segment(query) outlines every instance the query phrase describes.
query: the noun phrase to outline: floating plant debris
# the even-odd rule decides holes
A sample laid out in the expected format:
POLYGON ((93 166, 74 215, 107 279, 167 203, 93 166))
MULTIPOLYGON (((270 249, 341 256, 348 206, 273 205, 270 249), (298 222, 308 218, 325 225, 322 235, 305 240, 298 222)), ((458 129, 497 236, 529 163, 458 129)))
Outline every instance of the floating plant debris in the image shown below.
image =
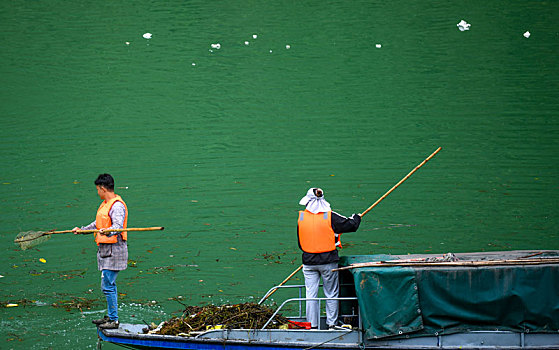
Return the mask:
POLYGON ((96 303, 99 299, 89 299, 82 297, 72 297, 69 299, 63 300, 59 300, 51 305, 52 307, 59 308, 63 308, 69 311, 72 309, 78 309, 81 311, 84 309, 91 309, 96 303))
MULTIPOLYGON (((187 306, 183 312, 182 317, 174 317, 162 324, 155 333, 165 335, 187 335, 193 332, 205 331, 208 329, 257 329, 262 328, 275 311, 267 306, 261 305, 254 303, 244 303, 242 304, 215 306, 217 305, 199 306, 187 306)), ((274 319, 266 328, 276 329, 283 325, 288 324, 288 319, 278 314, 274 319)), ((144 331, 148 332, 147 327, 144 331)))

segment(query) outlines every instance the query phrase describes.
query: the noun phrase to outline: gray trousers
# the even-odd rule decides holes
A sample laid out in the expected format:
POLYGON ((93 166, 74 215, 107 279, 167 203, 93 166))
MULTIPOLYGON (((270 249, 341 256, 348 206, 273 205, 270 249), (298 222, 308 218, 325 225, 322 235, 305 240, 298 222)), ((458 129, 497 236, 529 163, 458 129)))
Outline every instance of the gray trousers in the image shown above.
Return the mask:
MULTIPOLYGON (((303 265, 303 273, 305 278, 306 298, 317 298, 320 281, 320 277, 322 277, 324 294, 326 298, 337 298, 339 295, 338 272, 332 272, 332 270, 338 267, 338 263, 329 263, 331 264, 317 265, 303 265)), ((307 321, 310 322, 312 327, 317 327, 319 323, 319 318, 318 301, 306 301, 306 313, 307 321)), ((334 325, 337 323, 338 315, 338 300, 328 300, 326 303, 326 307, 327 325, 334 325)))

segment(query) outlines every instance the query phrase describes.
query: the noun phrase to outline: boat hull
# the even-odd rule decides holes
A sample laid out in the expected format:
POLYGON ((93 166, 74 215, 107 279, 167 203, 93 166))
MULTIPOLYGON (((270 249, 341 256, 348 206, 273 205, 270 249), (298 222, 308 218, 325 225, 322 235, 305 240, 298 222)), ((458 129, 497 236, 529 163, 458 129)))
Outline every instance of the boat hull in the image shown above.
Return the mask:
POLYGON ((121 324, 121 328, 114 330, 98 330, 99 338, 104 341, 125 346, 134 349, 171 349, 236 350, 240 349, 263 350, 302 350, 312 348, 327 350, 352 349, 396 349, 400 350, 409 349, 526 349, 538 350, 543 349, 559 349, 559 334, 545 333, 534 334, 513 332, 495 331, 468 332, 446 335, 384 340, 362 340, 360 332, 345 330, 212 330, 194 337, 171 336, 152 334, 143 334, 142 329, 146 325, 121 324))

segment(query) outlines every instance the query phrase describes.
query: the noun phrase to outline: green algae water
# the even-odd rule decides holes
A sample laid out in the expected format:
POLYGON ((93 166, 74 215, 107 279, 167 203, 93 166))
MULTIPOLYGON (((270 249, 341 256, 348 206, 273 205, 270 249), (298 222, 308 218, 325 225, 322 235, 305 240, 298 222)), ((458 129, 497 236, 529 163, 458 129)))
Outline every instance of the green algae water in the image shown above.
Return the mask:
MULTIPOLYGON (((17 0, 0 2, 1 47, 0 54, 0 251, 0 349, 94 349, 98 340, 90 320, 102 316, 106 310, 95 259, 96 248, 91 236, 58 235, 32 250, 20 251, 12 242, 19 231, 65 229, 93 222, 99 201, 93 182, 99 173, 108 172, 116 178, 116 192, 128 202, 130 227, 165 226, 164 232, 129 233, 130 266, 117 279, 121 323, 160 322, 183 310, 182 304, 202 305, 256 301, 272 286, 279 283, 301 263, 295 232, 298 203, 309 187, 322 187, 334 210, 346 216, 366 209, 439 146, 444 149, 365 217, 358 232, 344 235, 342 255, 468 252, 519 249, 559 249, 559 74, 557 62, 559 38, 556 20, 559 4, 552 1, 495 2, 385 1, 255 1, 35 2, 17 0), (472 25, 466 32, 456 26, 462 19, 472 25)), ((285 297, 278 292, 272 297, 279 302, 285 297)), ((291 281, 302 282, 301 274, 291 281)))

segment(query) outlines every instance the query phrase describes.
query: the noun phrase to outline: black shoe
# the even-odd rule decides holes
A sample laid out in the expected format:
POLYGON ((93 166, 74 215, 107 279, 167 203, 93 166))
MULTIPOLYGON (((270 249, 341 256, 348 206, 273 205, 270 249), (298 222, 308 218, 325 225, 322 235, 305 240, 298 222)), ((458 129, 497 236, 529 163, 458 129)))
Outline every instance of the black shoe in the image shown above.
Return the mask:
POLYGON ((108 316, 106 314, 102 319, 98 319, 92 320, 92 323, 98 325, 108 322, 110 320, 108 316))
POLYGON ((99 325, 98 327, 101 329, 118 329, 119 327, 119 322, 117 321, 110 320, 104 323, 99 325))

